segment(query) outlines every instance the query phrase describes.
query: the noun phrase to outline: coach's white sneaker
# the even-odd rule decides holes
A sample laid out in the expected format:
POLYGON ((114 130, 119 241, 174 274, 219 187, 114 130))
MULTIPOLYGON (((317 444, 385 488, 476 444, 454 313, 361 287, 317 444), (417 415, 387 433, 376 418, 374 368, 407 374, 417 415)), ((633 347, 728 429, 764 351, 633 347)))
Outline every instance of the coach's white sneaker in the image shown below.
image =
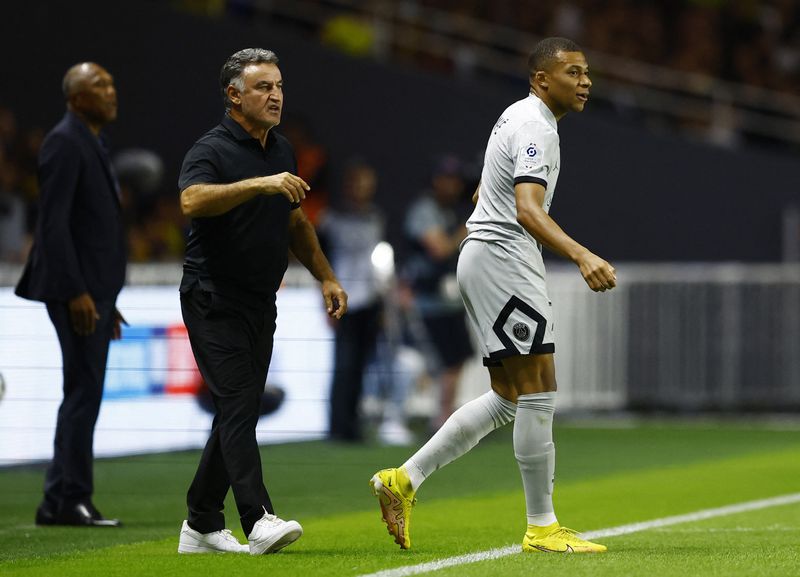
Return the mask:
POLYGON ((264 516, 256 522, 248 538, 250 555, 256 555, 274 553, 296 541, 303 533, 302 526, 295 520, 285 521, 272 514, 265 512, 264 516))
POLYGON ((232 534, 230 530, 226 529, 214 532, 204 534, 194 530, 189 526, 187 521, 184 519, 181 531, 179 543, 178 552, 182 554, 199 553, 245 553, 249 551, 249 546, 240 543, 232 534))

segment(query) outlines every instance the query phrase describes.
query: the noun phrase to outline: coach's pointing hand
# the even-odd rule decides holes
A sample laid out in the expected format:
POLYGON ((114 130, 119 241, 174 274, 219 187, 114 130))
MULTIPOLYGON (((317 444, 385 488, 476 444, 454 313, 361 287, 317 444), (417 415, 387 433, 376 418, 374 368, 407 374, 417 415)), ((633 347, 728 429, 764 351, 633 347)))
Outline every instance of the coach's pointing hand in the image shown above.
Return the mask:
POLYGON ((296 203, 305 198, 305 193, 310 190, 310 186, 300 177, 287 172, 276 174, 261 178, 265 195, 269 195, 280 194, 284 196, 292 203, 296 203))

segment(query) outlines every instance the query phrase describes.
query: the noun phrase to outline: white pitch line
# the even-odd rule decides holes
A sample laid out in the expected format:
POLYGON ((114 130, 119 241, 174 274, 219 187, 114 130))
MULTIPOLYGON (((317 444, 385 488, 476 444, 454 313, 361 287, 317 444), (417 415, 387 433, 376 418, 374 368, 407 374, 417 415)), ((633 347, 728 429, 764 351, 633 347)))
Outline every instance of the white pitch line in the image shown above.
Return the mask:
MULTIPOLYGON (((800 503, 800 492, 771 498, 741 503, 679 515, 581 533, 582 538, 595 539, 623 535, 678 524, 697 521, 778 506, 796 503, 800 503)), ((468 554, 446 558, 435 561, 383 570, 376 572, 362 575, 358 577, 402 577, 435 571, 454 566, 499 558, 522 552, 519 544, 509 546, 468 554)))

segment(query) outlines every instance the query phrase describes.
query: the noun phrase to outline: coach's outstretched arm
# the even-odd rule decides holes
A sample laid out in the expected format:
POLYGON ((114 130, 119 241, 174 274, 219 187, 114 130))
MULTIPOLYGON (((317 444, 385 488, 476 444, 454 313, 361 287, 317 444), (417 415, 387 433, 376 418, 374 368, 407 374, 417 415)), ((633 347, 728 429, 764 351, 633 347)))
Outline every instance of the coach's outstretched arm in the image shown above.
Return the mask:
POLYGON ((305 198, 305 192, 311 189, 302 178, 288 172, 261 177, 252 178, 229 184, 196 184, 188 187, 181 192, 181 207, 183 215, 194 218, 217 216, 222 214, 260 194, 269 195, 280 194, 286 197, 291 203, 296 203, 305 198))
POLYGON ((291 211, 289 219, 289 242, 290 250, 321 284, 321 288, 328 315, 339 320, 347 310, 347 295, 341 286, 328 260, 321 249, 318 238, 313 226, 300 207, 291 211))
POLYGON ((578 243, 563 231, 542 207, 546 188, 536 183, 520 183, 514 186, 517 211, 517 221, 540 243, 559 255, 572 261, 577 265, 584 279, 592 290, 602 292, 616 287, 615 270, 613 266, 578 243))

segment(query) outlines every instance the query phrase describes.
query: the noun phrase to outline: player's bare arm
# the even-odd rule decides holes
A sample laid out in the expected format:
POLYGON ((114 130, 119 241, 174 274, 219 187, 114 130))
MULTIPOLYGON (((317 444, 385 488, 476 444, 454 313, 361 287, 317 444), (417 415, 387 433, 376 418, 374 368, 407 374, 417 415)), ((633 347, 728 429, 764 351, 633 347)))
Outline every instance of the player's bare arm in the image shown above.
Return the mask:
POLYGON ((542 208, 545 193, 545 189, 542 185, 534 183, 520 183, 515 186, 515 195, 517 211, 517 221, 540 243, 557 254, 574 262, 578 267, 585 281, 592 290, 602 292, 616 287, 615 269, 609 263, 578 243, 563 231, 557 223, 542 208))
POLYGON ((285 196, 290 202, 295 203, 305 198, 305 193, 311 188, 300 177, 288 172, 248 179, 228 184, 196 184, 188 187, 181 192, 181 208, 184 215, 190 217, 208 217, 221 215, 260 194, 269 195, 279 194, 285 196))
POLYGON ((475 191, 472 196, 472 201, 473 205, 476 205, 478 201, 480 189, 480 181, 477 186, 475 191))
POLYGON ((329 262, 325 256, 320 246, 319 241, 313 226, 300 207, 290 212, 289 227, 289 246, 292 253, 311 273, 321 284, 321 288, 327 312, 333 318, 340 319, 347 310, 347 295, 339 283, 329 262))

